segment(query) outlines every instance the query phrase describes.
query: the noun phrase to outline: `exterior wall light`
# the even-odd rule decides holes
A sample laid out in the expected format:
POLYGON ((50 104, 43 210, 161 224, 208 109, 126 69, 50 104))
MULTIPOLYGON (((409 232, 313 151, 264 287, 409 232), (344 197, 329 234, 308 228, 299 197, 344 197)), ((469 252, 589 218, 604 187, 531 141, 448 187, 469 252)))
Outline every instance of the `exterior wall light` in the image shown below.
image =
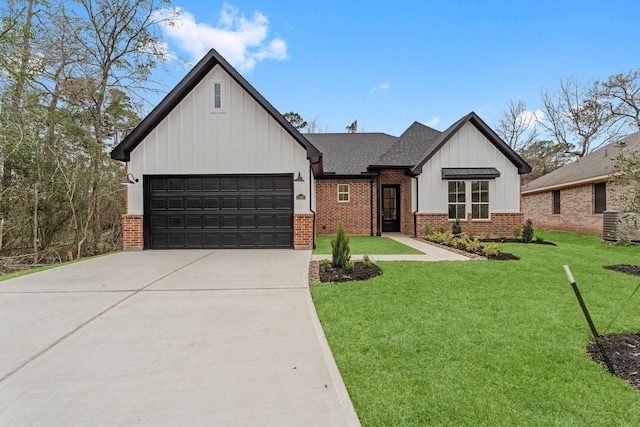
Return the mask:
POLYGON ((293 180, 293 182, 304 182, 304 179, 302 177, 300 171, 298 174, 298 177, 293 180))
POLYGON ((134 177, 132 173, 128 173, 126 177, 122 179, 121 184, 127 185, 132 184, 139 182, 139 180, 138 179, 134 177))

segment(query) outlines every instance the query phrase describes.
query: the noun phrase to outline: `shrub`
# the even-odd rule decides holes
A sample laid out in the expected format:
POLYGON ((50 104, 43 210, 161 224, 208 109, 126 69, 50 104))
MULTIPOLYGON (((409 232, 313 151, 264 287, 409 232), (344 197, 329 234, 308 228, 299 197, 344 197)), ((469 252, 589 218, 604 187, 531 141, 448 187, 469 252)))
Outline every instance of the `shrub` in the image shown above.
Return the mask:
POLYGON ((459 219, 456 219, 452 227, 452 233, 454 237, 460 237, 460 236, 462 233, 462 229, 461 224, 459 219))
POLYGON ((342 224, 339 224, 336 235, 331 241, 332 251, 332 263, 334 267, 346 267, 346 263, 350 261, 350 255, 349 240, 346 236, 342 224))
POLYGON ((467 250, 474 253, 482 253, 482 250, 484 246, 483 243, 478 240, 474 238, 475 239, 469 239, 467 243, 467 250))
POLYGON ((444 226, 438 226, 436 229, 436 233, 440 233, 443 234, 447 233, 447 228, 444 226))
POLYGON ((522 231, 520 227, 517 226, 513 228, 513 234, 514 238, 520 240, 520 239, 522 235, 522 231))
POLYGON ((475 233, 472 231, 471 230, 468 234, 468 239, 470 240, 474 240, 475 238, 475 233))
POLYGON ((499 253, 499 249, 498 245, 494 243, 495 244, 491 244, 484 247, 483 252, 486 257, 497 256, 499 253))
POLYGON ((491 237, 492 237, 490 232, 488 230, 485 235, 485 240, 487 240, 487 241, 491 239, 491 237))
POLYGON ((424 227, 424 235, 426 236, 430 236, 432 232, 432 226, 430 222, 425 222, 424 227))
POLYGON ((351 261, 347 261, 344 266, 345 268, 348 272, 352 272, 354 270, 355 264, 351 261))
POLYGON ((325 272, 327 272, 331 271, 332 267, 332 266, 331 262, 327 259, 325 259, 321 261, 322 267, 323 268, 325 272))
POLYGON ((536 236, 535 239, 536 242, 539 243, 544 243, 545 241, 543 237, 541 236, 536 236))
POLYGON ((363 266, 366 268, 371 268, 372 263, 371 262, 370 258, 368 255, 364 255, 363 258, 363 266))
POLYGON ((467 249, 467 240, 463 238, 457 237, 452 239, 452 246, 458 249, 465 250, 467 249))
POLYGON ((527 219, 523 227, 522 234, 522 241, 526 243, 530 243, 532 241, 534 232, 533 225, 531 219, 527 219))

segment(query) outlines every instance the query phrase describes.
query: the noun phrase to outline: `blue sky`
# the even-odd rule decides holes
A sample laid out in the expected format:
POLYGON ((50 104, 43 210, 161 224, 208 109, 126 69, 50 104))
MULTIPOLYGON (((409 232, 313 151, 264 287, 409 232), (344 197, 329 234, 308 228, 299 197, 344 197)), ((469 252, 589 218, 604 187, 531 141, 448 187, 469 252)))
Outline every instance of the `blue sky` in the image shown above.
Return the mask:
MULTIPOLYGON (((295 110, 308 120, 315 117, 323 130, 342 132, 356 118, 361 130, 399 135, 415 120, 441 130, 473 110, 490 125, 494 126, 509 101, 522 98, 533 112, 538 108, 541 89, 558 89, 559 79, 574 76, 582 80, 604 79, 612 74, 640 68, 638 25, 639 1, 561 1, 400 1, 383 3, 358 1, 273 1, 231 0, 226 2, 189 0, 174 0, 172 5, 183 10, 181 24, 163 29, 166 49, 196 62, 211 47, 217 49, 261 93, 282 113, 295 110)), ((189 70, 170 65, 171 75, 164 78, 168 92, 189 70)))

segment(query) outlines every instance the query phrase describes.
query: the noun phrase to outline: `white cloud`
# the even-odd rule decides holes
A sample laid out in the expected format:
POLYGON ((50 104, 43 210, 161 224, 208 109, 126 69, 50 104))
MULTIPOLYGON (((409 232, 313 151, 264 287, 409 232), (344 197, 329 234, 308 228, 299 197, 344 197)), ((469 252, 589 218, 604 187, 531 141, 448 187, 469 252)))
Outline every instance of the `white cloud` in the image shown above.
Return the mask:
POLYGON ((527 110, 523 112, 517 117, 518 123, 528 128, 533 128, 537 126, 537 125, 544 120, 544 112, 539 109, 538 110, 532 111, 527 110))
MULTIPOLYGON (((269 24, 268 18, 260 12, 255 12, 252 17, 248 19, 237 8, 225 3, 220 12, 220 17, 216 26, 205 23, 197 22, 192 14, 181 8, 174 8, 181 14, 173 23, 161 22, 160 26, 165 36, 173 41, 195 61, 201 59, 211 48, 215 48, 222 56, 241 72, 251 71, 257 63, 266 59, 283 60, 287 58, 286 41, 277 38, 267 41, 267 35, 269 24)), ((169 9, 163 9, 156 13, 156 19, 161 20, 170 16, 174 12, 169 9)))
POLYGON ((373 93, 377 91, 388 91, 390 88, 390 83, 386 82, 378 85, 374 87, 370 90, 370 93, 373 93))
POLYGON ((433 127, 437 126, 440 122, 442 120, 438 117, 433 117, 433 118, 425 123, 427 125, 425 126, 433 127))

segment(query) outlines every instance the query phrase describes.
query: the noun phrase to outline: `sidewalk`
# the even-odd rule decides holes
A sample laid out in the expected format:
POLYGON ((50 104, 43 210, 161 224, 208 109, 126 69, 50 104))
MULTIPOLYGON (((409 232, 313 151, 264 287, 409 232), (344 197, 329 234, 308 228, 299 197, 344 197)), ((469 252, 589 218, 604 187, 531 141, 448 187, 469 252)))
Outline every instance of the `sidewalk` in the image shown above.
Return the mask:
MULTIPOLYGON (((413 248, 424 253, 421 255, 369 255, 373 261, 462 261, 469 260, 470 258, 427 243, 399 233, 386 233, 382 236, 387 237, 413 248)), ((332 257, 328 254, 315 254, 311 257, 313 261, 319 261, 332 257)), ((352 259, 357 260, 362 258, 364 254, 352 254, 352 259)))

